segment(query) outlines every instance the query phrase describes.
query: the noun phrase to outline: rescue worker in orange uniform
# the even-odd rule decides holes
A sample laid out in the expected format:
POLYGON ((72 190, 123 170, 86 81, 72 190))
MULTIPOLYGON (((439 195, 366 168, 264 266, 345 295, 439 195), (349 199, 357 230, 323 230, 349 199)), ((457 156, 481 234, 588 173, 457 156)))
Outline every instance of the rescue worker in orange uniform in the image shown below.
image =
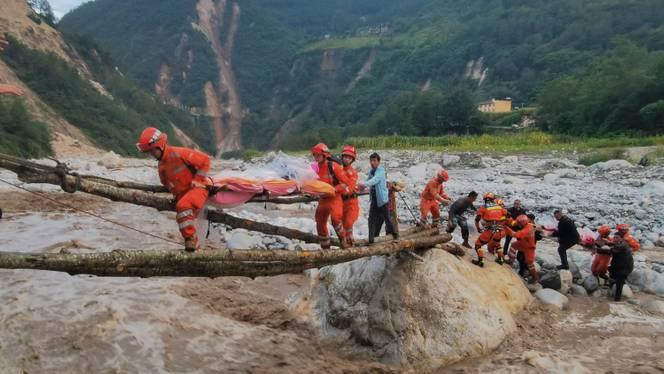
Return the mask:
POLYGON ((196 231, 195 220, 198 214, 203 208, 208 197, 208 187, 211 183, 207 175, 210 167, 210 157, 202 152, 189 148, 169 146, 167 142, 167 135, 152 126, 144 130, 140 136, 137 145, 139 151, 150 154, 159 161, 158 170, 161 182, 174 196, 176 200, 176 218, 181 234, 185 241, 185 250, 191 252, 195 251, 200 248, 196 231))
POLYGON ((420 205, 421 219, 422 224, 425 225, 428 223, 428 217, 431 212, 432 218, 432 227, 437 227, 440 220, 440 209, 439 204, 449 205, 451 202, 448 196, 444 191, 443 183, 449 180, 449 176, 447 170, 440 170, 435 177, 428 182, 421 195, 421 201, 420 205))
POLYGON ((516 217, 516 224, 521 228, 517 231, 514 231, 511 227, 507 226, 505 228, 506 233, 517 240, 511 247, 509 251, 509 259, 507 262, 511 265, 517 257, 517 251, 522 253, 526 265, 531 276, 529 283, 535 283, 539 281, 539 275, 536 270, 535 265, 536 239, 536 228, 528 216, 523 214, 516 217))
POLYGON ((594 251, 595 253, 592 264, 591 269, 593 275, 606 281, 609 279, 608 274, 608 270, 612 255, 612 252, 610 247, 613 243, 610 237, 611 229, 609 225, 603 225, 598 228, 598 237, 594 243, 594 251))
POLYGON ((640 251, 640 244, 629 234, 630 228, 628 224, 618 224, 616 227, 616 233, 613 238, 612 257, 609 271, 611 279, 615 282, 616 289, 614 301, 621 301, 623 287, 629 274, 633 271, 633 260, 632 251, 640 251))
POLYGON ((357 192, 358 173, 351 164, 356 160, 357 154, 355 147, 347 145, 342 148, 342 160, 343 166, 348 182, 348 191, 350 192, 342 194, 343 208, 343 227, 346 240, 346 245, 352 246, 354 242, 353 229, 354 224, 357 220, 360 212, 359 203, 357 192))
POLYGON ((324 197, 319 200, 315 215, 318 235, 322 238, 320 244, 322 249, 328 249, 332 246, 327 222, 331 219, 333 227, 340 241, 342 249, 348 247, 345 238, 345 232, 343 226, 343 204, 342 195, 351 193, 349 187, 350 183, 342 166, 342 165, 332 160, 329 149, 324 143, 320 143, 311 148, 311 152, 315 160, 318 164, 318 176, 320 180, 329 184, 334 187, 336 193, 334 197, 324 197))
POLYGON ((475 226, 480 235, 475 243, 475 249, 477 253, 478 259, 471 262, 483 268, 484 264, 484 252, 482 247, 486 244, 490 252, 497 254, 496 262, 501 265, 505 263, 503 249, 500 243, 505 234, 503 224, 507 217, 508 213, 504 207, 496 203, 496 199, 494 193, 486 193, 484 196, 484 204, 478 210, 475 219, 475 226), (482 227, 479 226, 482 221, 482 227))

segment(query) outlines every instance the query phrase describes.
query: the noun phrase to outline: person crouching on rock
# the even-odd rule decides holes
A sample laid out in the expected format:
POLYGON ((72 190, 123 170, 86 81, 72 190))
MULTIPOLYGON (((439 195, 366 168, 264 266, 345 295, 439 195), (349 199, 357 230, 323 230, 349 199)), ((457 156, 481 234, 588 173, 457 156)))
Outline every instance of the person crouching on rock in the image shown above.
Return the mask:
POLYGON ((496 199, 494 194, 489 192, 484 195, 484 203, 479 209, 475 218, 475 226, 480 235, 475 243, 475 249, 477 253, 478 259, 471 262, 483 268, 484 264, 484 255, 483 246, 487 245, 489 252, 497 254, 496 262, 501 265, 504 264, 504 253, 500 243, 505 233, 503 226, 507 216, 507 210, 501 205, 496 203, 496 199), (479 225, 482 221, 482 227, 479 225))
POLYGON ((340 241, 342 249, 347 247, 342 221, 343 217, 343 204, 342 195, 350 193, 349 182, 341 164, 332 159, 329 148, 324 143, 320 143, 311 148, 311 152, 315 160, 318 164, 318 176, 320 181, 327 183, 334 187, 336 194, 332 197, 325 197, 320 199, 315 213, 317 232, 321 239, 321 249, 330 249, 331 243, 327 220, 331 219, 333 227, 340 241))
POLYGON ((469 210, 476 210, 473 205, 478 195, 478 193, 472 190, 467 196, 456 200, 449 208, 448 217, 448 223, 446 232, 451 234, 456 229, 457 225, 461 228, 461 232, 463 240, 463 244, 462 245, 468 248, 472 248, 469 242, 469 231, 467 219, 465 213, 469 210))
POLYGON ((199 243, 195 223, 195 219, 203 208, 208 197, 208 187, 212 184, 207 175, 210 167, 210 157, 202 152, 189 148, 169 146, 167 142, 167 135, 156 128, 150 126, 142 132, 136 145, 139 151, 149 154, 159 161, 158 170, 161 182, 174 196, 176 200, 176 219, 181 234, 185 241, 185 250, 191 252, 199 250, 199 243))
POLYGON ((420 211, 421 213, 421 221, 423 225, 427 225, 429 213, 432 215, 432 227, 437 227, 440 220, 440 209, 439 204, 449 205, 451 202, 447 194, 445 193, 443 183, 449 181, 449 173, 445 170, 440 170, 435 177, 428 182, 421 195, 420 211))
POLYGON ((598 237, 594 242, 593 247, 594 256, 591 268, 591 271, 594 276, 605 280, 605 282, 609 280, 608 271, 612 256, 612 251, 610 247, 613 243, 610 237, 611 229, 609 225, 602 225, 597 229, 598 237))
POLYGON ((517 257, 517 251, 522 254, 524 261, 531 276, 529 283, 535 283, 539 281, 539 276, 535 267, 536 241, 536 230, 535 226, 527 216, 523 214, 516 217, 517 225, 521 228, 517 231, 513 231, 511 227, 505 226, 506 233, 517 240, 511 247, 509 251, 509 258, 508 263, 511 265, 517 257))
POLYGON ((628 276, 633 270, 633 260, 632 251, 636 251, 640 250, 640 244, 629 234, 630 228, 628 224, 618 224, 616 227, 616 233, 613 238, 612 257, 609 271, 611 278, 615 283, 615 290, 614 301, 621 301, 623 287, 628 276))
POLYGON ((349 248, 354 244, 353 227, 359 216, 360 209, 356 187, 358 180, 358 173, 352 165, 356 158, 356 148, 350 145, 345 145, 342 150, 342 158, 343 168, 349 184, 348 189, 349 192, 342 195, 343 207, 343 227, 345 234, 346 244, 349 248))

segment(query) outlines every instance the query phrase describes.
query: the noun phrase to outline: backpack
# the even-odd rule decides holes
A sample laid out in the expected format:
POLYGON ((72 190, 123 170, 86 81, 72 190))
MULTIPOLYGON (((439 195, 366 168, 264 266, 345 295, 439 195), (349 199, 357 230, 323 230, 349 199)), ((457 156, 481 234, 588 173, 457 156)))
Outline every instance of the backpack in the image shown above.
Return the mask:
POLYGON ((336 163, 342 166, 343 166, 343 164, 341 160, 342 159, 337 156, 330 156, 327 161, 328 171, 329 173, 332 177, 333 181, 333 185, 336 186, 340 184, 340 183, 334 171, 333 163, 336 163))

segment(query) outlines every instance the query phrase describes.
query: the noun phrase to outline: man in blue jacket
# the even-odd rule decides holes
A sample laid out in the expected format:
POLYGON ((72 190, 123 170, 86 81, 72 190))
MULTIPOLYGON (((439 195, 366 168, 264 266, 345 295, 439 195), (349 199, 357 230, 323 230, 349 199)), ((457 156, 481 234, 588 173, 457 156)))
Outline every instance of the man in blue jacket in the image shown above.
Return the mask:
POLYGON ((368 174, 368 178, 364 184, 360 186, 363 190, 369 186, 371 203, 370 204, 368 224, 369 228, 369 243, 373 243, 376 236, 378 236, 382 228, 383 223, 385 223, 386 229, 386 233, 393 235, 394 239, 398 239, 398 234, 395 230, 390 218, 388 207, 388 192, 385 169, 380 164, 380 155, 374 152, 370 157, 370 163, 372 168, 368 174))

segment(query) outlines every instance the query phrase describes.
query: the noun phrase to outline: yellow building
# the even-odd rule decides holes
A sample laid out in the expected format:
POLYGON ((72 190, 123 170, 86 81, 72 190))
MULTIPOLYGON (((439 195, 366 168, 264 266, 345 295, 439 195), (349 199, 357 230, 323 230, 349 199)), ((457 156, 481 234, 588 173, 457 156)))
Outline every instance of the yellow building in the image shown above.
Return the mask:
POLYGON ((483 102, 478 105, 478 109, 480 112, 491 113, 506 113, 512 111, 512 100, 508 98, 504 100, 499 100, 493 99, 483 102))

